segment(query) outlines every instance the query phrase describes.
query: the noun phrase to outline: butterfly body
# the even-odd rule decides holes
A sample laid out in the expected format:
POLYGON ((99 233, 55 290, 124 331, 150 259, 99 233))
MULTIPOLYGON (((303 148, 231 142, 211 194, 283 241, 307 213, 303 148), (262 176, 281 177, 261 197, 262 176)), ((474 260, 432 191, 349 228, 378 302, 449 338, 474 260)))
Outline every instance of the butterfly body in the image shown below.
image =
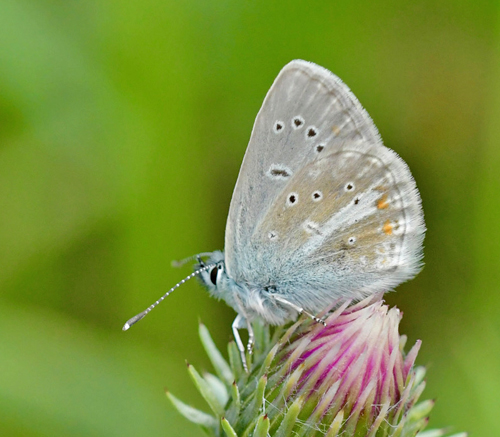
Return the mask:
POLYGON ((207 265, 216 264, 211 270, 200 273, 200 278, 212 296, 225 301, 230 306, 247 321, 251 322, 257 317, 272 325, 282 325, 293 318, 297 315, 297 311, 280 303, 276 298, 278 296, 288 296, 286 288, 277 286, 271 281, 263 277, 257 280, 251 276, 246 280, 240 280, 237 282, 227 274, 223 252, 217 251, 212 253, 207 262, 207 265))
POLYGON ((332 303, 349 299, 358 300, 373 294, 388 291, 417 274, 421 267, 422 246, 425 230, 420 198, 415 182, 406 164, 396 153, 384 146, 372 120, 346 85, 326 69, 305 61, 296 60, 289 63, 281 71, 267 95, 257 117, 232 198, 226 229, 225 252, 214 252, 208 261, 217 265, 217 276, 211 271, 202 272, 201 278, 211 294, 226 301, 247 322, 258 317, 271 324, 282 324, 296 317, 300 309, 315 315, 332 303))

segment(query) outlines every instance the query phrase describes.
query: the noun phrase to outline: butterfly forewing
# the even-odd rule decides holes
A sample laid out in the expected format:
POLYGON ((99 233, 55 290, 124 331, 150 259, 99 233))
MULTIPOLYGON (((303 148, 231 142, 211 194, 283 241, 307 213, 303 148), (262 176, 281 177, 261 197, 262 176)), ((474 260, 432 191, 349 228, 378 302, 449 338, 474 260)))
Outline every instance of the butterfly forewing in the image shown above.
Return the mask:
POLYGON ((335 76, 321 67, 302 61, 292 61, 281 71, 270 90, 257 117, 231 202, 226 232, 226 265, 230 276, 237 282, 258 288, 273 285, 293 302, 310 308, 322 305, 327 297, 361 297, 373 292, 384 291, 413 276, 418 271, 424 228, 419 196, 413 179, 406 164, 392 151, 383 146, 373 122, 347 87, 335 76))

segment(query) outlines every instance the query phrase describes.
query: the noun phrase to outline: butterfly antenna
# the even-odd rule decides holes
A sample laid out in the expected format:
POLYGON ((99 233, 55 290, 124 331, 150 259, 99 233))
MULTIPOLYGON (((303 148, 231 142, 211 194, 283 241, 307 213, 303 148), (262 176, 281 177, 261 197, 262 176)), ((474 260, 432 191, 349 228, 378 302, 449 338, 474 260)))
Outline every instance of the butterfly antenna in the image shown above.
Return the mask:
POLYGON ((129 329, 133 325, 142 319, 153 309, 167 297, 176 289, 189 280, 203 272, 208 270, 216 266, 216 264, 209 264, 211 265, 206 265, 198 269, 176 284, 159 299, 142 312, 133 317, 126 322, 122 329, 125 331, 129 329))
POLYGON ((173 260, 171 263, 172 267, 177 268, 181 267, 187 263, 191 261, 196 260, 201 263, 201 257, 207 257, 211 255, 211 253, 209 252, 204 252, 206 253, 202 253, 185 258, 181 260, 173 260))

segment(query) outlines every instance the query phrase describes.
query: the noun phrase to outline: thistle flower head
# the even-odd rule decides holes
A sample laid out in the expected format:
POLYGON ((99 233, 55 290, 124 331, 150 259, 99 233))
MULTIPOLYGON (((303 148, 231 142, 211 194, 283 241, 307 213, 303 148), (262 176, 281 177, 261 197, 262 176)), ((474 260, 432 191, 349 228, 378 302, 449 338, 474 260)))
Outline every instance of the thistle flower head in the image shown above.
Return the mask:
POLYGON ((324 326, 302 318, 287 329, 277 327, 271 340, 268 327, 255 323, 256 342, 249 373, 244 372, 235 343, 229 343, 229 365, 215 347, 205 326, 200 326, 200 337, 218 375, 201 375, 191 366, 187 366, 191 377, 212 410, 212 415, 193 409, 169 393, 169 397, 173 404, 184 416, 203 427, 210 435, 238 437, 249 436, 259 437, 276 436, 346 436, 429 437, 446 435, 444 431, 438 430, 422 432, 428 422, 428 415, 434 405, 433 401, 417 402, 425 386, 423 368, 414 368, 414 362, 420 346, 419 340, 406 355, 403 351, 407 337, 399 335, 398 330, 401 314, 396 308, 389 309, 380 299, 368 299, 353 306, 343 305, 328 317, 324 326))

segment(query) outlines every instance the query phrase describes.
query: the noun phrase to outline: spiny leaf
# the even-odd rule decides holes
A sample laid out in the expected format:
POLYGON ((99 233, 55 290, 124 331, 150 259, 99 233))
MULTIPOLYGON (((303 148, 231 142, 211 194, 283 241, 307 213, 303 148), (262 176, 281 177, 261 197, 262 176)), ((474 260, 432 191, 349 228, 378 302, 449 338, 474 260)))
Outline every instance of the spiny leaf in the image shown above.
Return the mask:
POLYGON ((304 401, 303 397, 300 397, 291 405, 281 423, 274 437, 289 437, 292 435, 292 431, 296 423, 296 420, 301 410, 304 401))
POLYGON ((209 373, 204 373, 203 377, 210 387, 211 387, 212 391, 219 402, 222 406, 226 405, 229 398, 229 394, 227 389, 224 383, 220 379, 213 375, 209 373))
POLYGON ((429 415, 429 414, 434 406, 435 402, 434 400, 427 400, 422 402, 421 402, 414 406, 413 407, 409 412, 409 416, 410 420, 419 420, 429 415))
POLYGON ((325 437, 337 437, 338 434, 343 422, 344 414, 343 410, 340 410, 332 422, 325 437))
POLYGON ((227 437, 238 437, 238 436, 230 424, 227 420, 227 419, 223 417, 221 420, 222 429, 223 429, 227 437))
POLYGON ((215 430, 217 426, 217 420, 212 416, 204 412, 194 408, 186 404, 177 398, 169 392, 165 393, 176 410, 190 421, 201 426, 211 429, 215 430))
POLYGON ((264 403, 264 395, 267 383, 267 375, 263 375, 259 380, 252 400, 243 412, 241 420, 244 426, 245 427, 252 422, 252 419, 257 417, 264 403))
POLYGON ((270 421, 267 415, 262 415, 264 416, 260 416, 257 422, 253 436, 254 437, 268 437, 269 430, 270 426, 270 421))
POLYGON ((220 352, 217 348, 208 330, 205 325, 200 323, 199 328, 199 335, 200 339, 209 358, 218 376, 229 386, 231 385, 234 379, 233 373, 229 365, 220 352))
POLYGON ((239 390, 237 385, 236 382, 232 382, 234 383, 231 386, 231 394, 233 401, 233 405, 235 405, 237 411, 239 411, 241 407, 241 400, 239 390))
POLYGON ((233 375, 234 380, 239 381, 242 376, 244 375, 244 371, 241 360, 240 353, 234 341, 228 342, 228 350, 229 360, 233 375))
POLYGON ((209 385, 199 374, 193 366, 188 364, 188 371, 194 383, 198 390, 214 413, 220 417, 224 416, 224 409, 209 385))

